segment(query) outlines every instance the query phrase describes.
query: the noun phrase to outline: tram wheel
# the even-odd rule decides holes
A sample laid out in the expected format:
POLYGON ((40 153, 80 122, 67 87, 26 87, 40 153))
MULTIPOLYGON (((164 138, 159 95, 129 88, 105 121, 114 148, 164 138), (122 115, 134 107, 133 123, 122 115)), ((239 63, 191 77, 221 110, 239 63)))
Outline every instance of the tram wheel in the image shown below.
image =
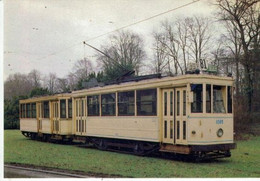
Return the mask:
POLYGON ((106 140, 100 139, 98 145, 98 149, 102 150, 106 150, 107 148, 107 144, 106 140))
POLYGON ((143 143, 137 143, 134 145, 134 149, 133 150, 135 155, 139 155, 140 156, 144 155, 145 152, 143 143))

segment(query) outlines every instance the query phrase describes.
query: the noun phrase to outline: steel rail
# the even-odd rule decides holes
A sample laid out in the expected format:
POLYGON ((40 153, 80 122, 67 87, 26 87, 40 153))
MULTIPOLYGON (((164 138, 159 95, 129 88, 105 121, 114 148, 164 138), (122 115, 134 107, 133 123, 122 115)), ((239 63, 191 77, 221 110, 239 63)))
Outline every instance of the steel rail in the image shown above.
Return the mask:
POLYGON ((70 177, 79 178, 92 178, 89 176, 85 175, 73 174, 61 172, 55 171, 45 170, 33 168, 27 167, 17 166, 6 164, 4 164, 4 167, 10 168, 23 170, 30 171, 39 172, 48 174, 52 174, 57 175, 70 177))

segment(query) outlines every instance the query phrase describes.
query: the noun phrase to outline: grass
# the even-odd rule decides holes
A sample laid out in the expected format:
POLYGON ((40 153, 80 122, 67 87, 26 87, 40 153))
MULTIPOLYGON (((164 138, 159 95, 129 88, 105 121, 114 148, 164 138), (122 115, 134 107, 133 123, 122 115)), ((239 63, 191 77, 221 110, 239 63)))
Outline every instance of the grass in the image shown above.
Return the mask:
POLYGON ((158 177, 163 178, 182 177, 183 178, 198 177, 260 177, 260 137, 252 137, 250 140, 237 142, 237 149, 232 151, 232 157, 209 162, 197 163, 184 162, 180 161, 149 157, 142 157, 126 154, 105 151, 101 151, 94 149, 82 148, 71 145, 65 145, 34 141, 24 137, 18 130, 4 130, 4 163, 15 163, 26 164, 72 170, 83 171, 87 173, 114 175, 125 177, 152 178, 158 177))

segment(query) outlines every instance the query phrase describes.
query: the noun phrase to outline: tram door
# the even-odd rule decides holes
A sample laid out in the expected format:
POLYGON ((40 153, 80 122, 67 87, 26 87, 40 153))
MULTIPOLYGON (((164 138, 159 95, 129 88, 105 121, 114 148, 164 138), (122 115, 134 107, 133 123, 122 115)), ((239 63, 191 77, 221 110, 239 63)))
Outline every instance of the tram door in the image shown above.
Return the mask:
POLYGON ((52 104, 52 128, 53 128, 52 130, 53 134, 58 134, 60 129, 59 118, 59 101, 54 101, 50 104, 52 104))
POLYGON ((164 89, 163 92, 163 136, 163 142, 166 143, 170 143, 174 144, 174 89, 164 89))
POLYGON ((187 93, 186 88, 176 88, 175 91, 176 102, 175 106, 176 116, 176 121, 175 132, 176 144, 186 144, 187 142, 187 120, 186 99, 187 93))
POLYGON ((76 121, 75 126, 76 130, 76 134, 80 135, 84 135, 82 134, 86 133, 86 98, 79 98, 75 99, 76 108, 75 112, 76 110, 76 121))
POLYGON ((36 114, 37 124, 37 128, 38 130, 36 131, 41 132, 42 132, 42 103, 41 102, 37 102, 36 105, 34 105, 33 106, 33 110, 37 109, 36 110, 36 114), (35 106, 37 107, 35 108, 34 108, 34 106, 35 106))

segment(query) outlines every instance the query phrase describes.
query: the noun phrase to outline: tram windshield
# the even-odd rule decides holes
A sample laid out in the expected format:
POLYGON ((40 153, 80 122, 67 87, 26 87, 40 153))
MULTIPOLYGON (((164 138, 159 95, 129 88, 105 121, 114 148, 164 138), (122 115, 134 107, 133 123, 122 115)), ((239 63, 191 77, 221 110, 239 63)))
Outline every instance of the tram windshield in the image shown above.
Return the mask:
POLYGON ((205 88, 207 89, 203 91, 203 85, 201 84, 191 84, 191 89, 193 96, 193 100, 191 104, 191 113, 203 113, 203 104, 206 104, 206 113, 232 113, 232 86, 217 85, 207 84, 206 84, 205 88), (203 92, 206 92, 206 97, 205 95, 206 100, 203 100, 203 92))
POLYGON ((225 109, 224 103, 225 89, 227 87, 223 86, 219 86, 215 85, 213 87, 213 112, 216 113, 224 113, 226 112, 225 109))

